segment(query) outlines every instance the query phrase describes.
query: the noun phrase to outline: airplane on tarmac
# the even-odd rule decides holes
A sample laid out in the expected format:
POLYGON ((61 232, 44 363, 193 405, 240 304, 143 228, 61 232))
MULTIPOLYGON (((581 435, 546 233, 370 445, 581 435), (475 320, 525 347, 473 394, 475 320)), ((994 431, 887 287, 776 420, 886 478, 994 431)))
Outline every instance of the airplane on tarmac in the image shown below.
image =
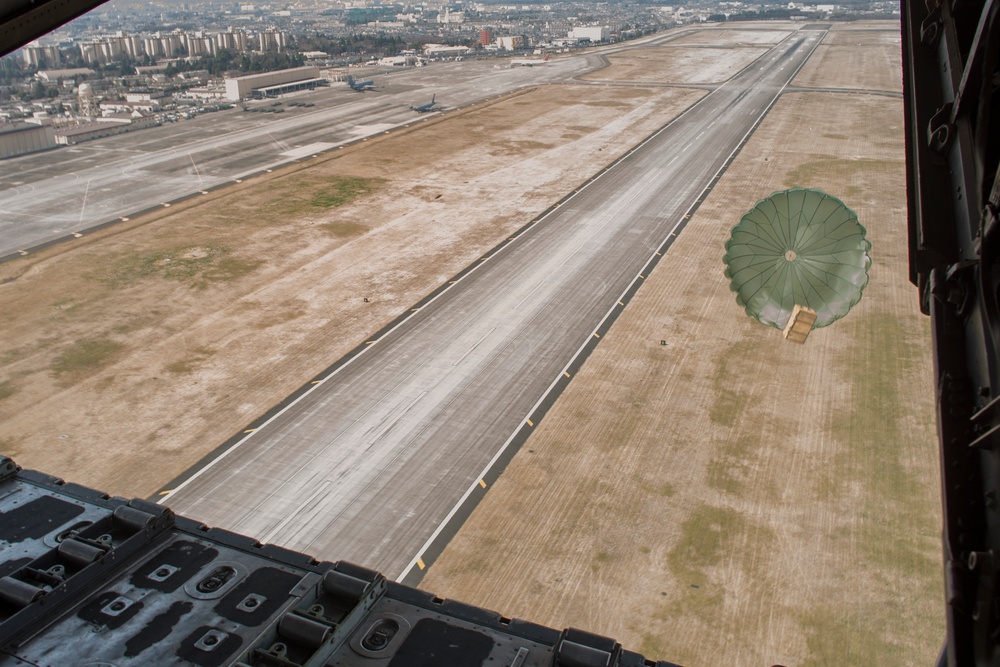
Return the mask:
POLYGON ((430 103, 425 104, 417 106, 409 106, 410 109, 419 113, 424 113, 428 112, 437 111, 443 109, 444 107, 440 105, 436 105, 435 102, 436 94, 432 95, 432 99, 430 103))
POLYGON ((362 92, 375 89, 373 80, 357 81, 351 75, 347 75, 346 81, 350 88, 355 91, 362 92))
POLYGON ((510 61, 510 67, 520 66, 531 67, 544 64, 548 62, 550 58, 550 54, 546 54, 545 59, 516 59, 510 61))

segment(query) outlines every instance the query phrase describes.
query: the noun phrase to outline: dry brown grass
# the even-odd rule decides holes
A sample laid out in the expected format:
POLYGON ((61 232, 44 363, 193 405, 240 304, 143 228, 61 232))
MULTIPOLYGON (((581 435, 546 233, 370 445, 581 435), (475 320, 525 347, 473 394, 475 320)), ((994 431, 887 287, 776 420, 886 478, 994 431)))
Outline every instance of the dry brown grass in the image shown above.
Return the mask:
POLYGON ((840 88, 897 92, 902 92, 902 73, 900 57, 900 38, 897 25, 897 32, 881 30, 858 30, 829 32, 815 52, 793 81, 794 86, 820 88, 840 88))
POLYGON ((579 78, 586 80, 601 81, 655 83, 721 83, 730 78, 766 51, 768 47, 748 47, 725 49, 664 46, 609 55, 610 66, 579 78))
POLYGON ((767 46, 776 44, 788 36, 789 32, 798 28, 798 24, 773 22, 768 24, 768 29, 762 29, 760 24, 742 24, 750 29, 742 29, 737 24, 732 27, 700 30, 672 41, 671 44, 689 46, 698 45, 735 47, 750 45, 763 45, 767 46))
POLYGON ((4 313, 4 335, 0 341, 0 443, 18 463, 125 496, 149 495, 495 244, 705 93, 701 91, 630 89, 626 91, 562 86, 525 92, 496 103, 426 123, 159 212, 0 267, 0 313, 4 313))
POLYGON ((692 667, 727 665, 927 665, 934 660, 941 641, 940 521, 929 336, 907 273, 901 103, 885 97, 795 93, 780 100, 641 290, 420 585, 428 590, 557 627, 578 626, 616 638, 654 658, 670 659, 692 667), (727 287, 721 260, 729 230, 756 200, 791 185, 817 187, 842 196, 869 229, 874 263, 865 297, 847 318, 813 334, 801 348, 745 316, 727 287))

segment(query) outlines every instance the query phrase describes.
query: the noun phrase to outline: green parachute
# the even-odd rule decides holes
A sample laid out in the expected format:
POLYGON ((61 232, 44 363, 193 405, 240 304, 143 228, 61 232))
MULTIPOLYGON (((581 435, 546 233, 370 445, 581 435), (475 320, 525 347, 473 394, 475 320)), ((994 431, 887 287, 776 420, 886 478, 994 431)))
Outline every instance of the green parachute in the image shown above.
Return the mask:
POLYGON ((819 190, 796 188, 775 193, 758 202, 753 209, 744 214, 726 243, 725 272, 739 303, 748 315, 767 325, 780 329, 785 328, 797 306, 815 311, 815 327, 824 327, 845 316, 860 299, 868 280, 870 242, 855 213, 838 199, 819 190))

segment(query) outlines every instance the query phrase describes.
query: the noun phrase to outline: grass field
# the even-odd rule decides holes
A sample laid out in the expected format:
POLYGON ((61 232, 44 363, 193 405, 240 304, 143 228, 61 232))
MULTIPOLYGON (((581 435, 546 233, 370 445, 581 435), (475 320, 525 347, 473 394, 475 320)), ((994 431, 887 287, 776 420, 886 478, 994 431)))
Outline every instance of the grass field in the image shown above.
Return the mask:
MULTIPOLYGON (((916 291, 908 282, 901 100, 888 96, 798 92, 782 96, 645 284, 420 585, 430 591, 557 627, 584 627, 637 647, 649 657, 672 660, 690 667, 732 665, 924 665, 933 663, 944 637, 937 460, 928 322, 918 313, 916 291), (811 334, 804 347, 782 341, 780 332, 754 322, 739 308, 723 274, 724 243, 742 213, 775 190, 815 186, 840 197, 858 213, 873 245, 870 281, 862 300, 846 318, 811 334)), ((851 54, 865 82, 884 54, 880 39, 869 38, 872 52, 851 54)), ((839 61, 828 53, 812 76, 818 83, 839 61)))
MULTIPOLYGON (((901 112, 889 30, 840 35, 836 29, 795 84, 810 87, 879 88, 883 94, 792 93, 782 97, 661 263, 422 584, 431 591, 558 627, 575 626, 615 637, 631 648, 688 665, 931 665, 942 637, 938 493, 928 329, 906 275, 901 112), (848 317, 796 347, 742 314, 722 275, 723 243, 742 212, 773 191, 794 186, 826 188, 858 212, 873 241, 871 282, 862 301, 848 317)), ((0 450, 26 465, 124 495, 150 494, 354 345, 705 93, 678 88, 587 85, 534 89, 217 193, 0 267, 0 312, 11 315, 0 343, 0 450)), ((706 30, 675 45, 687 55, 672 70, 627 53, 594 78, 615 81, 714 80, 789 33, 789 23, 770 30, 706 30), (698 66, 720 44, 740 49, 707 78, 698 66)))
POLYGON ((638 88, 621 91, 571 85, 525 91, 250 180, 0 266, 0 313, 9 314, 0 343, 0 441, 18 463, 125 496, 150 495, 371 334, 595 172, 703 95, 704 91, 638 88))

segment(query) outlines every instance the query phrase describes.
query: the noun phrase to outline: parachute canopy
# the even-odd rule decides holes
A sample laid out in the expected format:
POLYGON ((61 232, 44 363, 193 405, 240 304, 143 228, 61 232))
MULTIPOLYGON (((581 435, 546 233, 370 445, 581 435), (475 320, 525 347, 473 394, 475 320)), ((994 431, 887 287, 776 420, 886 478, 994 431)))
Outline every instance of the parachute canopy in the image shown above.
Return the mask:
POLYGON ((868 280, 870 242, 865 238, 866 230, 859 222, 855 213, 838 199, 819 190, 797 188, 775 193, 759 202, 740 219, 726 244, 725 272, 739 303, 750 316, 762 323, 783 329, 796 305, 807 307, 816 313, 815 328, 826 326, 845 316, 860 299, 868 280))

